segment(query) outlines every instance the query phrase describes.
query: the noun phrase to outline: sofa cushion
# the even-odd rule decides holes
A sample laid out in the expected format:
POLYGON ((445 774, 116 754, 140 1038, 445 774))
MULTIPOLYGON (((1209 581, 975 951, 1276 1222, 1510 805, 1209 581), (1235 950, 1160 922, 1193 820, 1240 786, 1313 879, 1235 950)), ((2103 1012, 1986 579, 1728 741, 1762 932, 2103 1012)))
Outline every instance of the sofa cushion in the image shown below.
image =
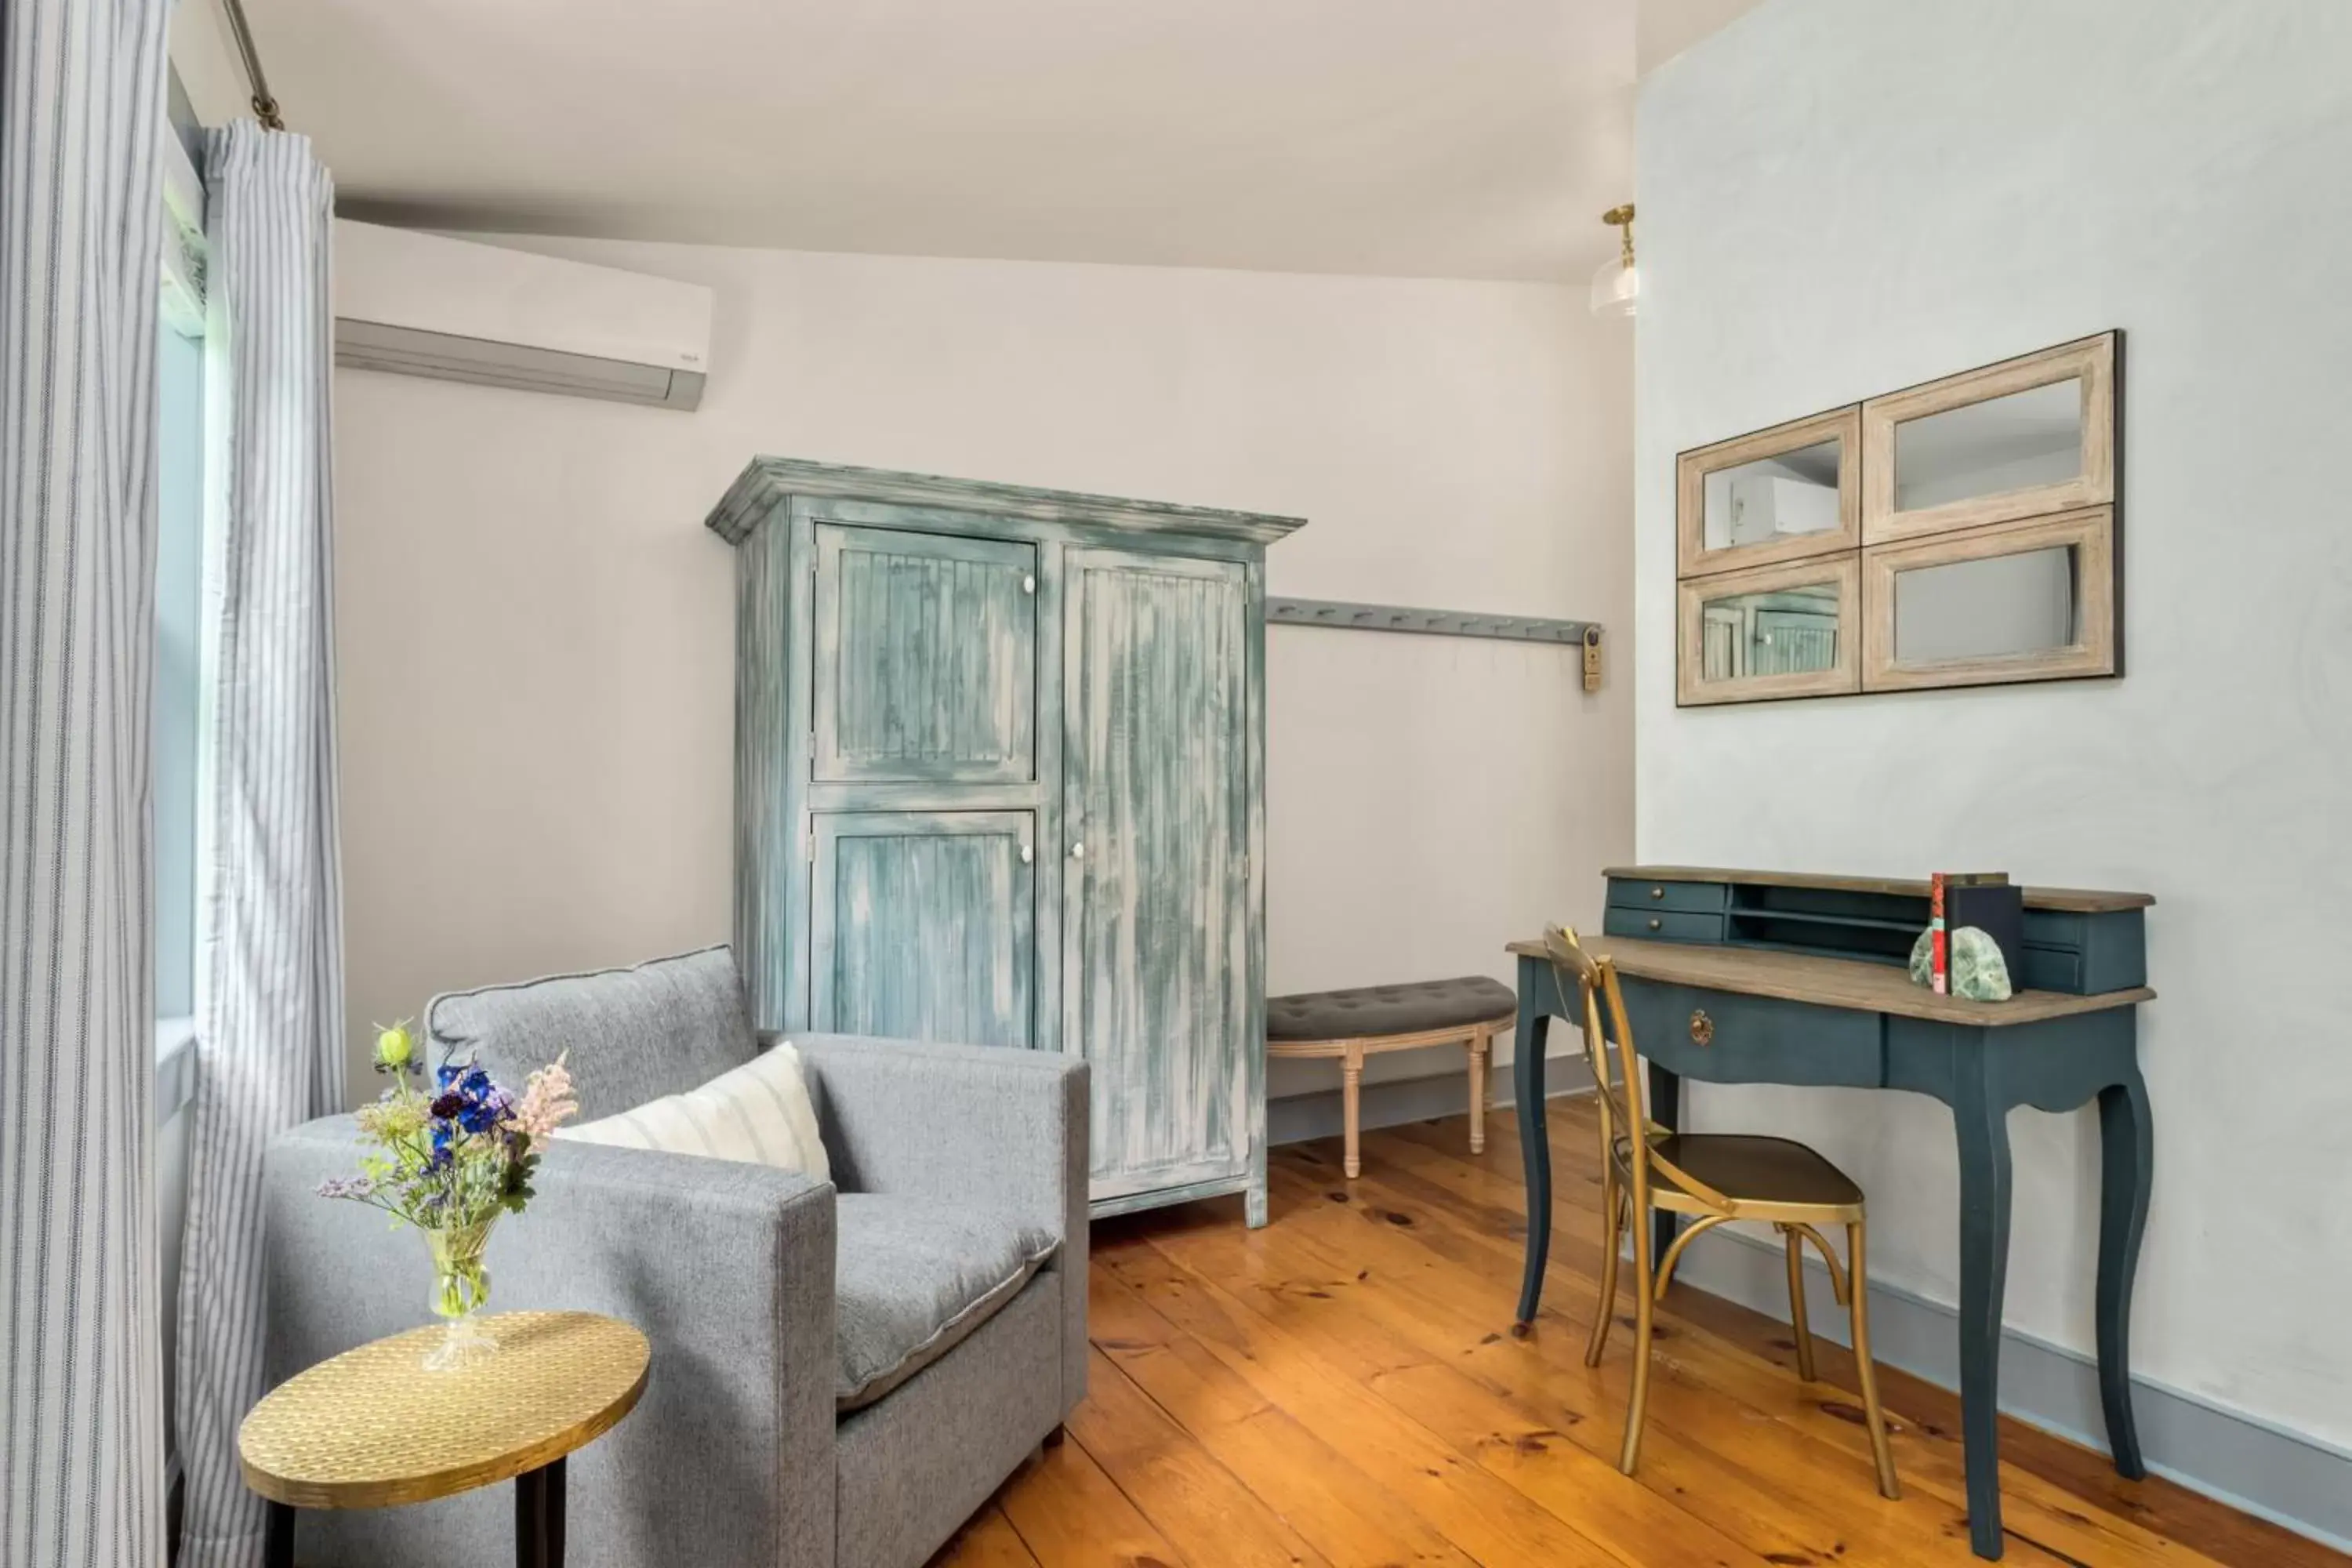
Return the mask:
POLYGON ((931 1199, 843 1193, 836 1197, 837 1257, 835 1287, 837 1352, 836 1410, 843 1413, 872 1404, 942 1356, 1013 1297, 1059 1246, 1054 1234, 981 1207, 962 1207, 931 1199))
POLYGON ((468 1051, 503 1085, 519 1093, 530 1072, 567 1051, 583 1118, 604 1117, 662 1096, 695 1088, 751 1059, 758 1049, 743 991, 730 948, 720 946, 622 968, 554 976, 437 996, 427 1007, 426 1027, 436 1061, 452 1051, 468 1051))
POLYGON ((686 1093, 665 1096, 597 1121, 556 1130, 557 1138, 764 1164, 829 1182, 831 1172, 796 1048, 782 1041, 741 1065, 686 1093))

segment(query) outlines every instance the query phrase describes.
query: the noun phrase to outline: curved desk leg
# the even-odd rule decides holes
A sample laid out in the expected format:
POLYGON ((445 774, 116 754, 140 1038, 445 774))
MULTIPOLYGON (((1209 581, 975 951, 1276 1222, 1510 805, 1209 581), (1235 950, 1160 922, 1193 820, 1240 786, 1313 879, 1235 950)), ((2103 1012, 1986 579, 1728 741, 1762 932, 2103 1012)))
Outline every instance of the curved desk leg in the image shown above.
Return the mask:
POLYGON ((1523 1003, 1517 1016, 1513 1068, 1517 1124, 1523 1152, 1527 1194, 1526 1269, 1517 1318, 1521 1326, 1532 1323, 1539 1304, 1550 1237, 1552 1188, 1545 1101, 1546 1079, 1545 1052, 1549 1016, 1523 1003))
POLYGON ((2128 1357, 2128 1331, 2137 1261, 2149 1203, 2153 1153, 2150 1110, 2144 1083, 2136 1068, 2128 1079, 2103 1089, 2099 1097, 2102 1155, 2102 1201, 2096 1288, 2096 1343, 2105 1419, 2115 1465, 2119 1473, 2135 1480, 2145 1477, 2131 1401, 2128 1357))
POLYGON ((2006 1106, 1994 1091, 1991 1056, 1979 1031, 1969 1031, 1978 1037, 1959 1046, 1952 1106, 1958 1141, 1960 1184, 1960 1309, 1958 1331, 1968 1516, 1973 1550, 1979 1558, 1999 1559, 2003 1551, 1999 1469, 1999 1368, 2011 1212, 2011 1152, 2006 1128, 2006 1106))
MULTIPOLYGON (((1650 1121, 1670 1131, 1680 1131, 1679 1109, 1681 1079, 1678 1074, 1653 1061, 1647 1064, 1648 1091, 1646 1111, 1650 1121)), ((1653 1258, 1663 1258, 1675 1241, 1678 1216, 1669 1210, 1656 1210, 1653 1221, 1653 1258)))

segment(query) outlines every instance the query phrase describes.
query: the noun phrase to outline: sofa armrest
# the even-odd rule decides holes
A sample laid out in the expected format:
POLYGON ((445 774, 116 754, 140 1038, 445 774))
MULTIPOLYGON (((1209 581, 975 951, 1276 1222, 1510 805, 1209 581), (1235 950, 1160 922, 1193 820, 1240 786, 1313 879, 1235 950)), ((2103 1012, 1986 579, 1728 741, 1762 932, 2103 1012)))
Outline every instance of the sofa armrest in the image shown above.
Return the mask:
POLYGON ((1086 1321, 1089 1155, 1087 1067, 1083 1060, 1051 1052, 824 1035, 792 1035, 810 1083, 835 1180, 843 1191, 929 1197, 987 1205, 1057 1234, 1062 1247, 1048 1268, 1059 1270, 1064 1300, 1065 1410, 1074 1407, 1086 1390, 1086 1321))
MULTIPOLYGON (((627 1320, 644 1331, 654 1351, 646 1390, 636 1410, 612 1432, 572 1457, 569 1505, 579 1540, 602 1542, 598 1560, 773 1566, 831 1563, 834 1539, 835 1219, 832 1186, 768 1167, 557 1140, 543 1154, 528 1211, 501 1220, 488 1252, 492 1310, 582 1309, 627 1320)), ((306 1123, 271 1142, 265 1166, 265 1281, 268 1303, 268 1381, 272 1384, 326 1356, 429 1321, 430 1270, 424 1241, 370 1209, 314 1195, 320 1178, 354 1173, 361 1150, 351 1117, 306 1123)), ((510 1500, 496 1489, 416 1508, 305 1518, 304 1554, 326 1561, 468 1563, 506 1535, 510 1500)))

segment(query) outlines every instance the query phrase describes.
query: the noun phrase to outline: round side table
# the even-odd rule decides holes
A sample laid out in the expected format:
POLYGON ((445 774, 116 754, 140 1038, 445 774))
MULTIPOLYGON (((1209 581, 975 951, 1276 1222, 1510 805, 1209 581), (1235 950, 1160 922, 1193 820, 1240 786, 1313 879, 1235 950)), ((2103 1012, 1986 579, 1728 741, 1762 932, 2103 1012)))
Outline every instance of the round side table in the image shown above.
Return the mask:
POLYGON ((635 1406, 646 1383, 650 1354, 645 1335, 626 1322, 585 1312, 514 1312, 486 1317, 480 1326, 499 1343, 499 1352, 459 1372, 426 1372, 421 1363, 445 1333, 437 1323, 374 1342, 315 1365, 284 1383, 255 1406, 239 1428, 239 1457, 246 1483, 268 1501, 267 1568, 292 1568, 295 1510, 370 1508, 425 1501, 515 1479, 518 1568, 560 1568, 563 1553, 564 1457, 613 1427, 635 1406))

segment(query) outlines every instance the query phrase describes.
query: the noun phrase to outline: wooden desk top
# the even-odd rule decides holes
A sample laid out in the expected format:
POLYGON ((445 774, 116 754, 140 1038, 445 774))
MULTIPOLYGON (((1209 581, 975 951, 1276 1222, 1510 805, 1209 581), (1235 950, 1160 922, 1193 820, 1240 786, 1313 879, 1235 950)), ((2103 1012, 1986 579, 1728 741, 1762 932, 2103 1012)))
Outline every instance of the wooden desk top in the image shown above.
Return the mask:
MULTIPOLYGON (((1747 884, 1927 898, 1931 889, 1926 880, 1673 866, 1605 867, 1602 876, 1625 880, 1747 884)), ((2156 901, 2152 895, 2137 892, 2023 887, 2022 904, 2029 909, 2098 913, 2148 907, 2156 901)))
MULTIPOLYGON (((1757 949, 1601 936, 1584 939, 1588 952, 1613 959, 1620 974, 1664 983, 1975 1026, 2013 1026, 2132 1005, 2156 997, 2152 988, 2140 987, 2086 995, 2032 990, 2018 992, 2007 1002, 1986 1003, 1937 994, 1911 982, 1903 966, 1757 949)), ((1540 959, 1547 955, 1541 941, 1508 943, 1510 953, 1540 959)))
POLYGON ((420 1363, 446 1332, 437 1323, 371 1342, 317 1364, 288 1381, 257 1405, 240 1426, 238 1444, 243 1478, 254 1491, 280 1503, 310 1509, 372 1508, 441 1498, 511 1479, 579 1448, 614 1426, 634 1407, 646 1383, 650 1352, 645 1335, 628 1323, 590 1313, 535 1311, 488 1315, 479 1325, 500 1343, 500 1352, 464 1370, 428 1373, 420 1363))

